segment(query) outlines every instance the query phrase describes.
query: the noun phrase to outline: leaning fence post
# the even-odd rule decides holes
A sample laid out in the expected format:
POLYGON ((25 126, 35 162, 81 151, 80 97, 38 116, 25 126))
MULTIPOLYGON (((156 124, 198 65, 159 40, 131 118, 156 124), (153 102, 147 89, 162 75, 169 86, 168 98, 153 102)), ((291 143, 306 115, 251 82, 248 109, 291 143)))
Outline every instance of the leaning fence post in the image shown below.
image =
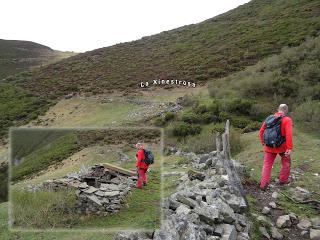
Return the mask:
POLYGON ((216 144, 218 157, 219 157, 228 175, 230 184, 231 186, 237 194, 243 197, 247 206, 248 206, 248 202, 242 185, 235 166, 234 165, 232 159, 231 161, 230 144, 230 122, 231 121, 227 120, 225 126, 225 130, 223 134, 222 135, 218 134, 216 136, 216 144), (220 152, 221 148, 221 142, 222 144, 222 152, 220 152))
POLYGON ((225 143, 225 155, 226 153, 225 157, 229 160, 231 159, 230 142, 230 123, 229 118, 226 122, 225 127, 225 135, 224 139, 225 143))
POLYGON ((216 146, 216 150, 218 154, 220 154, 221 148, 221 137, 219 132, 217 132, 216 135, 216 142, 215 140, 216 146))

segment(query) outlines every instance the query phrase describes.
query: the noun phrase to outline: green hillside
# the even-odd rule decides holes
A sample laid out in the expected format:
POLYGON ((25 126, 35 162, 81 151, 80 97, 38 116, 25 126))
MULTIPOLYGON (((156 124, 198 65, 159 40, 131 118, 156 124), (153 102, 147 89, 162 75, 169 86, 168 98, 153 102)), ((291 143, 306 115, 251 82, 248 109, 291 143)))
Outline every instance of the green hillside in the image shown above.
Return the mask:
POLYGON ((320 61, 319 57, 320 51, 320 36, 306 41, 299 46, 290 48, 286 48, 279 54, 262 60, 255 65, 244 70, 221 79, 210 82, 208 87, 211 97, 218 99, 224 106, 233 103, 233 108, 238 106, 238 109, 225 109, 226 112, 233 113, 237 112, 237 116, 243 115, 252 120, 256 120, 260 121, 276 109, 279 104, 283 102, 288 104, 295 121, 305 130, 312 131, 320 136, 319 128, 320 116, 320 61))
POLYGON ((320 29, 320 2, 312 0, 295 0, 291 1, 277 0, 270 1, 254 0, 248 3, 221 15, 197 24, 190 25, 143 38, 139 40, 115 45, 80 54, 34 70, 29 72, 25 72, 6 78, 5 82, 16 85, 0 85, 0 91, 10 96, 1 100, 0 109, 10 109, 10 115, 1 116, 0 122, 4 122, 0 130, 2 137, 9 126, 22 124, 44 112, 45 108, 34 110, 33 105, 34 100, 42 106, 47 106, 55 102, 58 97, 71 92, 79 92, 95 94, 117 90, 134 91, 138 89, 140 81, 156 79, 177 79, 193 81, 200 84, 223 77, 231 73, 243 70, 246 66, 254 64, 267 56, 279 53, 284 46, 297 46, 308 38, 317 36, 320 29), (19 103, 21 96, 17 100, 12 90, 17 86, 23 88, 14 91, 25 91, 27 105, 20 109, 19 103))
POLYGON ((28 41, 10 40, 6 40, 0 39, 0 80, 10 75, 25 71, 35 67, 49 64, 70 56, 75 54, 71 52, 63 52, 54 50, 46 46, 36 43, 28 41))
MULTIPOLYGON (((309 132, 316 137, 320 136, 319 126, 320 118, 320 37, 308 39, 299 46, 283 49, 280 54, 276 54, 260 61, 256 64, 238 72, 219 79, 211 80, 208 85, 208 94, 185 95, 185 108, 179 113, 168 113, 153 120, 153 124, 164 127, 168 136, 167 143, 171 140, 174 144, 178 143, 190 151, 202 153, 210 151, 214 146, 211 140, 213 132, 222 130, 226 119, 230 119, 232 126, 237 132, 232 133, 235 138, 237 134, 251 132, 259 129, 263 120, 277 109, 280 103, 287 103, 295 124, 305 132, 309 132)), ((231 144, 233 152, 238 152, 240 148, 237 139, 231 144)))
POLYGON ((26 123, 35 118, 40 114, 45 112, 52 103, 43 98, 36 96, 28 91, 10 84, 0 83, 0 136, 2 137, 7 134, 7 129, 12 126, 18 126, 26 123))
POLYGON ((298 45, 308 37, 317 35, 320 29, 320 2, 312 0, 295 0, 291 1, 279 0, 254 0, 226 13, 200 23, 182 27, 151 36, 145 37, 139 40, 120 44, 84 53, 42 68, 27 75, 12 77, 7 81, 14 82, 36 94, 56 97, 74 91, 91 92, 95 93, 106 92, 110 90, 129 90, 138 88, 140 81, 156 79, 174 79, 195 81, 197 83, 204 83, 211 79, 217 78, 241 70, 246 66, 255 64, 259 60, 271 54, 279 53, 282 47, 298 45))

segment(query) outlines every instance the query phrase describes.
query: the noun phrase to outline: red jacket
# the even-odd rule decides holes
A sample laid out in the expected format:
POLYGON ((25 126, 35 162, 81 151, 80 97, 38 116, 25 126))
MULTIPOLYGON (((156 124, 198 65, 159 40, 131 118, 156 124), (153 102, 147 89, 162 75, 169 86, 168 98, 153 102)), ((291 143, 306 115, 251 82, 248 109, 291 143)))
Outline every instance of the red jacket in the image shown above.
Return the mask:
MULTIPOLYGON (((267 146, 264 146, 264 150, 265 152, 276 153, 282 153, 286 151, 287 150, 291 150, 293 149, 292 136, 292 120, 290 117, 286 116, 285 115, 282 119, 281 126, 281 132, 282 136, 285 136, 285 141, 283 144, 276 148, 272 148, 267 146)), ((266 127, 266 123, 264 121, 259 132, 259 136, 261 144, 263 144, 263 134, 266 127)), ((278 116, 279 116, 283 114, 284 113, 278 112, 273 115, 278 116)))
POLYGON ((138 150, 136 155, 137 159, 136 163, 136 167, 140 169, 144 169, 146 170, 148 169, 148 165, 144 162, 143 161, 145 158, 144 150, 143 149, 139 149, 141 150, 138 150))

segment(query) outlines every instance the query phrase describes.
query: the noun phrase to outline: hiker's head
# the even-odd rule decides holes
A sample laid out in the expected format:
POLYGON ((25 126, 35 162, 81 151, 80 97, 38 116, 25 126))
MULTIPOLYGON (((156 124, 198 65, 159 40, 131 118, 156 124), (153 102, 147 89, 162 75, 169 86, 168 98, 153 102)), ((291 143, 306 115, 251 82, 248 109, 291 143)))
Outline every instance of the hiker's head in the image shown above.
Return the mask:
POLYGON ((284 112, 282 113, 286 114, 288 113, 288 106, 285 104, 280 104, 278 108, 279 113, 280 112, 284 112))
POLYGON ((136 148, 139 149, 144 149, 144 147, 143 143, 139 142, 136 144, 136 148))

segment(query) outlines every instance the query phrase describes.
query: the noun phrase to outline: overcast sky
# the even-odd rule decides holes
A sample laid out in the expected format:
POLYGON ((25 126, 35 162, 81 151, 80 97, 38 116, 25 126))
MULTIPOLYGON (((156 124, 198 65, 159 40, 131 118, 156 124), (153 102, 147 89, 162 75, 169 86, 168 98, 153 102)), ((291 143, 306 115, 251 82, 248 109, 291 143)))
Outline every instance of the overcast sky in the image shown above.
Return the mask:
POLYGON ((131 0, 0 0, 0 39, 28 40, 43 44, 57 50, 68 51, 82 52, 119 43, 138 39, 144 36, 150 35, 182 26, 188 24, 197 23, 232 9, 249 1, 250 0, 131 0))

